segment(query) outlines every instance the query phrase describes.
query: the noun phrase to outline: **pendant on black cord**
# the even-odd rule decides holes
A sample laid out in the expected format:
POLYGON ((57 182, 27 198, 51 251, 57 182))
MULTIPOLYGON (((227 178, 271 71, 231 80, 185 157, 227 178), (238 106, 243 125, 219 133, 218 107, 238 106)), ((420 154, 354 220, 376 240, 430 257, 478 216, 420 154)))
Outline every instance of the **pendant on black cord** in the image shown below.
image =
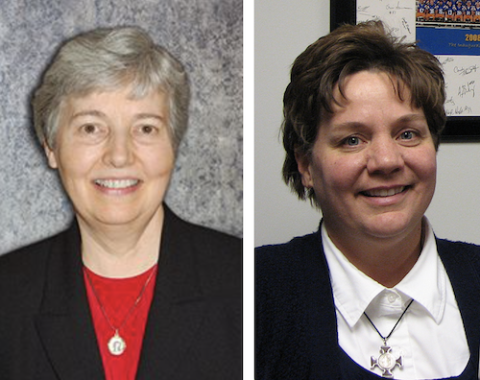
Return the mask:
POLYGON ((372 356, 371 359, 371 368, 372 370, 376 367, 383 371, 382 377, 389 378, 394 378, 392 373, 393 369, 397 366, 402 369, 402 358, 401 356, 397 358, 391 353, 391 349, 389 346, 383 345, 380 350, 380 357, 376 358, 372 356))
POLYGON ((122 355, 126 348, 126 344, 123 338, 118 334, 118 330, 117 330, 112 338, 109 340, 108 345, 109 352, 113 355, 118 356, 122 355))

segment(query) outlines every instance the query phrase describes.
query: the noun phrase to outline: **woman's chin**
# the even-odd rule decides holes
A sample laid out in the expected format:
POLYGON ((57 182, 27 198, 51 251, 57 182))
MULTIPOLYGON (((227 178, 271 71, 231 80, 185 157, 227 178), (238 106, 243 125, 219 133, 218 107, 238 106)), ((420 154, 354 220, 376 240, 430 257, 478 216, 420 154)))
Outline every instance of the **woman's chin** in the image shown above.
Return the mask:
POLYGON ((407 238, 410 233, 417 228, 418 225, 421 224, 421 218, 417 221, 411 217, 400 213, 388 213, 390 214, 381 215, 376 217, 364 226, 364 232, 373 237, 378 238, 407 238))
POLYGON ((87 215, 79 215, 80 218, 85 220, 89 225, 93 225, 97 228, 109 226, 113 227, 132 226, 132 227, 143 219, 148 219, 137 210, 124 210, 117 208, 113 209, 105 209, 98 213, 94 213, 87 215))

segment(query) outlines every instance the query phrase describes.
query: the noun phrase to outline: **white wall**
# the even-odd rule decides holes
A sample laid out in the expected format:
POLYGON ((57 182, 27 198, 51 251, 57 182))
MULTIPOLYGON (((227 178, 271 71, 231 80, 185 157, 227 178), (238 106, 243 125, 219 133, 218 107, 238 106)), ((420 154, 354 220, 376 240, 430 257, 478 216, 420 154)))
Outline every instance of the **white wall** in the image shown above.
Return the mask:
POLYGON ((444 143, 440 148, 437 157, 437 185, 434 198, 427 212, 429 218, 438 237, 472 242, 480 245, 480 143, 464 143, 460 144, 444 143))
MULTIPOLYGON (((302 235, 316 230, 321 215, 306 202, 298 201, 281 179, 281 171, 284 155, 279 132, 282 119, 282 99, 285 88, 289 81, 289 70, 295 58, 311 43, 319 37, 329 32, 329 0, 295 0, 256 0, 255 5, 255 245, 284 242, 289 240, 294 236, 302 235)), ((480 173, 477 169, 480 165, 480 144, 442 144, 438 156, 438 176, 436 193, 427 214, 438 236, 455 240, 462 240, 480 244, 480 173)))

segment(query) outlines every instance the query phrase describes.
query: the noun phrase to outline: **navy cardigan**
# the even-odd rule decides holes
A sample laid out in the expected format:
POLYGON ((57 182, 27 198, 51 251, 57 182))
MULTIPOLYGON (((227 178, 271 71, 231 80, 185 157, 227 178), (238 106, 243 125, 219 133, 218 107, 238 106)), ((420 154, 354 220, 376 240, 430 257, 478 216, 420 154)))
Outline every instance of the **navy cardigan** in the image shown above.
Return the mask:
MULTIPOLYGON (((326 259, 324 255, 320 230, 316 233, 296 238, 285 244, 260 247, 256 249, 256 339, 256 380, 307 379, 349 379, 345 374, 345 355, 338 343, 335 307, 326 259)), ((443 240, 437 240, 438 251, 451 283, 462 317, 471 355, 467 368, 459 379, 477 379, 479 346, 480 342, 480 246, 443 240)), ((358 378, 370 378, 370 374, 362 376, 359 368, 358 378)), ((371 378, 379 378, 375 375, 371 378)))

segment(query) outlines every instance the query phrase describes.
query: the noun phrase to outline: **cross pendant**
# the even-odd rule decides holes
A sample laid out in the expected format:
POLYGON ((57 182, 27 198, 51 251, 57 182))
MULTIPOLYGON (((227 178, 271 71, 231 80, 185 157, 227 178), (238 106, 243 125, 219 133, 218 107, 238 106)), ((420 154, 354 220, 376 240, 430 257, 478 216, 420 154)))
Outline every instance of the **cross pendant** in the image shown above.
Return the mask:
POLYGON ((382 377, 389 378, 393 378, 392 370, 397 366, 402 369, 402 357, 395 358, 395 357, 391 352, 392 349, 389 346, 383 345, 380 350, 380 357, 376 358, 372 356, 371 359, 371 369, 374 369, 376 367, 383 371, 382 377))

